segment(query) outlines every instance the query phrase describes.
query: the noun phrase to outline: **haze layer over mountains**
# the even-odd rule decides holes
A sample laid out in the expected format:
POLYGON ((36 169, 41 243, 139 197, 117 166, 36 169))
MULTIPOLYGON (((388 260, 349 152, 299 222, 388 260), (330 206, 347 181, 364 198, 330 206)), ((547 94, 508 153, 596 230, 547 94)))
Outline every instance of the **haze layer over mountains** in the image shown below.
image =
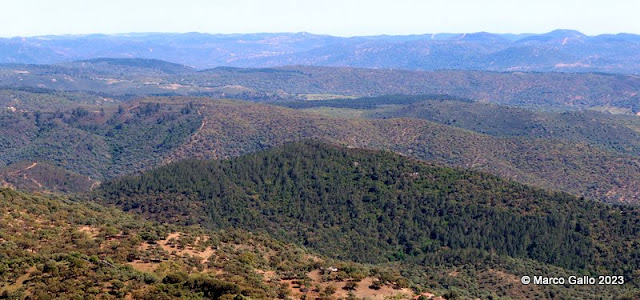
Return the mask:
POLYGON ((289 65, 298 65, 409 69, 414 70, 460 69, 502 71, 536 71, 637 73, 640 69, 640 36, 632 34, 606 34, 595 36, 588 36, 574 30, 557 30, 544 34, 494 34, 485 32, 458 34, 431 34, 400 36, 386 36, 340 37, 302 33, 213 34, 197 33, 137 33, 113 35, 77 35, 0 38, 0 63, 25 63, 50 64, 103 57, 116 58, 142 58, 159 59, 203 69, 221 66, 244 67, 267 67, 289 65))

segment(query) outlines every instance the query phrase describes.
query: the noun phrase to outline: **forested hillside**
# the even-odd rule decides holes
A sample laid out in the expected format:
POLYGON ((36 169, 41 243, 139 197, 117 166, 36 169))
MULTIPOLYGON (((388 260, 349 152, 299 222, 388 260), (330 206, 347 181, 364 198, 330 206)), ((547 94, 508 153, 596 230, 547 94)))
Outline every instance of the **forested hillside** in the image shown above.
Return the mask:
POLYGON ((502 180, 486 174, 429 165, 391 153, 338 147, 314 142, 291 144, 229 160, 177 162, 136 177, 126 177, 103 184, 95 194, 95 200, 140 213, 151 219, 183 224, 199 224, 213 228, 241 228, 258 232, 267 232, 277 237, 306 246, 334 257, 372 263, 409 262, 431 267, 446 264, 455 257, 459 260, 456 266, 476 260, 478 269, 493 257, 508 257, 556 266, 572 272, 625 274, 631 286, 635 286, 635 273, 640 263, 635 245, 639 242, 638 209, 604 205, 562 193, 554 193, 502 180))
POLYGON ((611 150, 640 157, 640 118, 635 116, 617 115, 592 111, 553 113, 525 110, 525 109, 480 103, 461 103, 457 101, 425 101, 411 105, 372 112, 368 116, 375 118, 401 118, 410 117, 419 118, 495 136, 505 136, 554 139, 560 139, 595 145, 611 150))
POLYGON ((496 175, 543 187, 561 190, 603 201, 622 203, 637 203, 640 170, 637 157, 612 152, 590 144, 557 139, 522 137, 496 137, 415 119, 370 120, 359 118, 338 118, 280 108, 266 105, 227 101, 200 102, 202 114, 207 116, 203 126, 190 142, 177 148, 169 157, 169 162, 188 157, 205 158, 222 158, 235 156, 281 144, 285 142, 313 138, 347 146, 390 150, 423 160, 440 162, 449 165, 486 171, 496 175))
MULTIPOLYGON (((100 181, 143 170, 186 158, 228 158, 294 141, 312 138, 348 146, 390 150, 423 160, 440 162, 447 165, 481 170, 529 184, 560 190, 607 202, 637 204, 640 187, 640 165, 634 153, 634 133, 629 131, 633 124, 624 125, 604 119, 589 120, 579 117, 564 126, 553 121, 562 119, 562 115, 552 115, 551 121, 542 124, 556 124, 551 129, 567 129, 567 134, 534 135, 482 134, 424 120, 403 118, 381 119, 324 116, 320 114, 240 101, 222 101, 208 98, 180 97, 155 97, 98 110, 90 110, 80 107, 67 111, 6 111, 0 114, 0 121, 5 125, 0 130, 0 162, 13 171, 37 162, 84 176, 88 181, 100 181), (610 137, 626 137, 613 144, 610 137), (608 126, 613 131, 601 131, 608 126), (605 122, 602 127, 595 126, 600 122, 605 122), (573 127, 585 125, 584 130, 573 127)), ((34 184, 30 179, 6 178, 6 182, 34 184)), ((52 180, 45 177, 34 178, 39 182, 52 180)), ((0 172, 23 177, 23 173, 0 172)), ((460 102, 460 108, 473 105, 460 102)))
POLYGON ((90 190, 97 186, 100 182, 91 178, 90 176, 85 176, 65 169, 61 167, 54 166, 48 163, 24 161, 7 166, 0 167, 0 186, 16 188, 29 191, 44 191, 66 193, 77 193, 90 190))
POLYGON ((126 106, 110 107, 94 110, 96 107, 85 108, 81 106, 65 111, 61 110, 49 111, 40 110, 26 111, 8 111, 0 112, 0 121, 3 125, 0 136, 0 165, 12 166, 17 163, 30 162, 44 162, 86 176, 91 176, 90 180, 100 180, 116 176, 120 174, 152 167, 161 163, 164 156, 173 149, 187 140, 201 124, 201 117, 188 104, 173 106, 162 106, 157 103, 140 103, 126 106))

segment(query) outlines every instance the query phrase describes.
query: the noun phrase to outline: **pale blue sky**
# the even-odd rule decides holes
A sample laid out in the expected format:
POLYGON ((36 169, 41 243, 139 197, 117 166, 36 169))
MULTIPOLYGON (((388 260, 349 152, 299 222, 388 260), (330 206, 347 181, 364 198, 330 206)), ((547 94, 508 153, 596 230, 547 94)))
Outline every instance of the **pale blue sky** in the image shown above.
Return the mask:
POLYGON ((227 33, 272 32, 306 32, 344 36, 386 34, 415 34, 445 32, 473 32, 486 31, 498 33, 540 33, 559 28, 578 30, 590 35, 621 32, 640 33, 640 0, 608 0, 604 1, 582 0, 532 0, 528 1, 512 0, 394 0, 390 1, 368 0, 324 0, 320 1, 292 0, 272 0, 268 1, 248 0, 186 0, 178 1, 156 0, 118 0, 100 1, 78 0, 0 0, 0 37, 54 34, 119 33, 138 32, 186 32, 227 33))

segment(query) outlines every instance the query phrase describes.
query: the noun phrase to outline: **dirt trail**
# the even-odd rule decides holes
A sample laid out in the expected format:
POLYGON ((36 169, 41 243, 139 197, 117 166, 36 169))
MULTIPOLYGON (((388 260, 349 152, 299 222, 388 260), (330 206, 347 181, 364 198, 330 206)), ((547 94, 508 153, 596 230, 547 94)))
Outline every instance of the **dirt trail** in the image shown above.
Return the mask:
MULTIPOLYGON (((91 190, 89 191, 93 190, 98 187, 101 183, 100 181, 96 181, 93 183, 92 184, 89 190, 91 190)), ((91 180, 90 177, 89 180, 91 180)))
POLYGON ((36 161, 29 166, 23 169, 18 170, 14 171, 8 173, 8 175, 12 175, 10 176, 16 175, 21 172, 31 169, 37 166, 37 165, 36 161))
MULTIPOLYGON (((202 122, 201 126, 199 128, 193 135, 194 136, 201 132, 201 130, 205 127, 207 119, 207 116, 204 116, 202 122)), ((200 117, 202 114, 200 110, 197 110, 197 113, 200 117)))
POLYGON ((194 136, 200 133, 203 128, 205 127, 207 119, 206 115, 205 117, 203 117, 202 123, 200 127, 198 129, 194 134, 194 136))
MULTIPOLYGON (((204 129, 207 124, 207 116, 205 115, 202 120, 202 122, 199 128, 193 133, 189 139, 188 143, 184 144, 180 146, 176 149, 163 160, 163 164, 167 164, 172 162, 175 159, 174 154, 181 149, 181 148, 186 149, 192 148, 195 144, 199 142, 202 130, 204 129)), ((199 110, 197 111, 198 115, 202 115, 201 111, 199 110)), ((216 155, 215 152, 215 148, 214 151, 214 156, 216 155)))
POLYGON ((26 174, 23 174, 23 178, 26 179, 28 179, 38 186, 38 188, 42 189, 44 187, 41 183, 34 179, 26 176, 26 174))
POLYGON ((37 164, 35 161, 34 163, 33 163, 29 166, 24 169, 23 170, 23 171, 28 170, 38 165, 37 164))
MULTIPOLYGON (((35 167, 39 164, 35 162, 30 165, 23 169, 22 169, 7 173, 8 176, 17 176, 22 172, 26 171, 35 167)), ((31 181, 41 189, 43 188, 43 185, 41 183, 34 179, 29 177, 25 174, 22 174, 22 178, 31 181)))

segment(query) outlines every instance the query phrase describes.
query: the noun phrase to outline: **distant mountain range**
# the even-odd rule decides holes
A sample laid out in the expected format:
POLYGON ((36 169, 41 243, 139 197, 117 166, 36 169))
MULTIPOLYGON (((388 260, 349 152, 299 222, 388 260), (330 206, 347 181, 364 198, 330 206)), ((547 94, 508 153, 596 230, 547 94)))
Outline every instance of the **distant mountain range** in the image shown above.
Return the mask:
POLYGON ((0 63, 48 64, 100 58, 140 58, 159 59, 203 69, 225 66, 240 67, 268 67, 290 65, 336 66, 422 70, 453 69, 503 71, 545 71, 580 72, 637 73, 640 69, 640 35, 622 33, 588 36, 574 30, 557 30, 544 34, 494 34, 485 32, 465 34, 434 34, 399 36, 368 36, 347 38, 305 33, 215 34, 193 33, 143 33, 108 35, 77 35, 0 38, 0 63))

